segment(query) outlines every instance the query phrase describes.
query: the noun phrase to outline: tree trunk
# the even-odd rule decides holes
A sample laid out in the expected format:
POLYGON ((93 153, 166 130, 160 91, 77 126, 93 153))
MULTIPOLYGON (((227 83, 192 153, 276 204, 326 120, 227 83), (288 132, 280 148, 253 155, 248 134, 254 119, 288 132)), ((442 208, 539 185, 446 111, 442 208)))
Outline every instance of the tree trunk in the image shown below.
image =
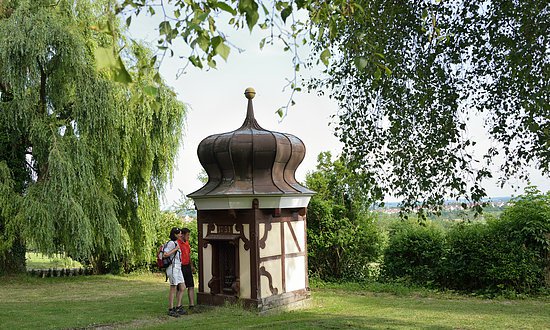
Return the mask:
POLYGON ((6 251, 2 254, 0 254, 0 275, 19 273, 26 272, 26 247, 22 240, 18 237, 14 242, 11 248, 6 251))

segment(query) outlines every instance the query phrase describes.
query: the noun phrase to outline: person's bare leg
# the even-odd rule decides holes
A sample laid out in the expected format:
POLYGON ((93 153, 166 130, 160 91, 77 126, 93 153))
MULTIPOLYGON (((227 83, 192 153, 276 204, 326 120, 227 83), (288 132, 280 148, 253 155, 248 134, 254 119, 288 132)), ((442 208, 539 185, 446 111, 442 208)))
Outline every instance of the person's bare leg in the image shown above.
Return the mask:
POLYGON ((177 293, 177 306, 181 306, 182 302, 183 295, 184 291, 184 288, 182 284, 180 282, 179 287, 179 291, 177 293))
POLYGON ((176 291, 176 286, 171 285, 170 287, 169 296, 169 307, 171 310, 174 306, 173 305, 174 296, 176 291))
POLYGON ((194 306, 195 304, 195 298, 194 287, 189 287, 188 290, 189 306, 194 306))

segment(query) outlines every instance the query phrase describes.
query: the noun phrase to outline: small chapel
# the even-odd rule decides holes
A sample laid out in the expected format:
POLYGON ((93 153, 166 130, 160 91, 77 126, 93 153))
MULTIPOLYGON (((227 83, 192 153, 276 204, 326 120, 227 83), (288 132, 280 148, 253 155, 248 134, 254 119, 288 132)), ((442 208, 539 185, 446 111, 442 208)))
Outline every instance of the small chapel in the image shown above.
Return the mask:
POLYGON ((299 184, 295 178, 295 171, 305 157, 306 148, 303 142, 294 135, 266 130, 259 125, 254 117, 253 100, 256 93, 251 87, 244 92, 249 104, 242 126, 234 131, 208 136, 199 144, 197 152, 200 162, 208 175, 208 181, 203 187, 188 196, 194 200, 197 211, 198 231, 199 279, 198 304, 218 305, 238 301, 262 311, 277 307, 290 307, 309 298, 306 227, 306 213, 309 201, 314 192, 299 184))

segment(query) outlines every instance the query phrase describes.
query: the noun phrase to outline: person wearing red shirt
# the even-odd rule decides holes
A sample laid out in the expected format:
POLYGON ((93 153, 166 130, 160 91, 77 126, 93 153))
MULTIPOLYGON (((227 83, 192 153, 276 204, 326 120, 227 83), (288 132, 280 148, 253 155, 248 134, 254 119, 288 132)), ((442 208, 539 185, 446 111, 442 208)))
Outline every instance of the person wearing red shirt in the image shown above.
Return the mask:
POLYGON ((194 268, 191 261, 191 250, 189 242, 190 232, 189 228, 182 228, 182 238, 177 241, 181 251, 181 270, 183 274, 185 285, 188 291, 189 307, 191 310, 194 306, 195 295, 194 292, 194 283, 193 276, 194 268))

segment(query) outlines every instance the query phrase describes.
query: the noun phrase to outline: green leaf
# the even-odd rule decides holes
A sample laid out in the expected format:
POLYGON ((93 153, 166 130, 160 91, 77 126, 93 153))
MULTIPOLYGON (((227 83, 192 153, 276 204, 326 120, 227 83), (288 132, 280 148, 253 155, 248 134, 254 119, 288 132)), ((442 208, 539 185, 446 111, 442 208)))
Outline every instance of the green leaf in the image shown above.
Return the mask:
POLYGON ((159 72, 156 72, 156 73, 153 78, 153 82, 154 81, 160 84, 162 83, 162 79, 159 72))
POLYGON ((284 23, 285 22, 286 24, 286 20, 291 14, 293 9, 291 4, 289 6, 282 10, 281 13, 281 17, 284 23))
POLYGON ((423 20, 427 18, 428 17, 428 13, 427 8, 423 8, 422 13, 422 18, 423 20))
POLYGON ((252 0, 239 0, 238 5, 238 9, 240 13, 246 13, 248 10, 252 8, 252 0))
POLYGON ((307 1, 303 0, 296 0, 295 2, 297 6, 298 9, 300 9, 304 8, 307 3, 307 1))
POLYGON ((204 35, 200 35, 197 39, 197 43, 201 49, 205 52, 206 52, 210 44, 207 36, 205 37, 204 35))
POLYGON ((258 5, 255 0, 240 0, 238 5, 238 9, 240 13, 244 13, 247 24, 250 30, 251 31, 256 24, 259 18, 258 7, 258 5))
POLYGON ((319 29, 319 31, 318 40, 322 40, 320 39, 324 38, 324 34, 325 28, 326 27, 322 26, 319 29))
POLYGON ((159 34, 162 35, 168 35, 172 30, 172 29, 171 25, 169 21, 164 21, 159 24, 159 34))
POLYGON ((225 44, 223 39, 221 36, 217 36, 213 38, 212 37, 211 41, 214 52, 214 54, 220 55, 224 60, 227 60, 227 58, 230 52, 230 48, 225 44))
POLYGON ((118 58, 117 63, 117 67, 113 69, 115 73, 114 81, 125 84, 128 84, 132 82, 132 80, 131 76, 128 71, 127 71, 122 59, 119 55, 118 58))
POLYGON ((158 88, 154 86, 150 85, 143 87, 143 89, 144 93, 151 96, 156 97, 158 94, 158 88))
POLYGON ((216 5, 216 7, 222 10, 232 14, 233 15, 237 15, 237 11, 227 4, 223 2, 217 2, 216 5))
POLYGON ((153 67, 155 66, 157 59, 157 55, 156 55, 152 57, 150 61, 150 66, 153 67))
POLYGON ((207 62, 208 66, 214 69, 215 67, 216 69, 216 65, 217 65, 215 60, 213 59, 212 59, 207 62))
POLYGON ((131 83, 132 79, 126 68, 122 59, 119 55, 115 55, 115 49, 111 47, 97 47, 94 52, 94 56, 96 61, 96 67, 99 71, 103 70, 107 70, 111 71, 114 75, 114 81, 125 83, 131 83))
POLYGON ((219 44, 223 43, 224 40, 223 39, 221 36, 215 36, 217 37, 213 37, 211 40, 212 47, 215 49, 219 44))
POLYGON ((263 50, 263 48, 265 44, 266 38, 263 38, 260 42, 259 46, 261 50, 262 48, 263 50))
POLYGON ((329 64, 329 58, 331 57, 331 53, 329 49, 325 49, 320 55, 320 59, 325 66, 328 66, 329 64))
POLYGON ((203 67, 201 60, 196 56, 193 55, 188 57, 189 61, 193 64, 193 66, 200 68, 204 68, 203 67))
POLYGON ((197 22, 202 22, 210 15, 206 12, 200 11, 196 11, 195 14, 195 19, 199 21, 197 22))
POLYGON ((230 52, 230 47, 226 45, 226 44, 222 42, 214 49, 216 54, 220 55, 226 62, 230 52))
POLYGON ((96 66, 98 70, 106 69, 110 69, 114 67, 116 67, 117 60, 115 55, 114 54, 113 48, 99 47, 97 47, 94 52, 94 54, 96 62, 96 66))
POLYGON ((362 57, 356 57, 354 60, 355 65, 356 67, 359 71, 363 71, 365 69, 369 62, 366 58, 362 57))
POLYGON ((380 79, 382 74, 380 69, 381 68, 377 67, 376 71, 375 71, 373 76, 375 80, 379 80, 380 79))
POLYGON ((216 27, 214 17, 213 19, 210 15, 210 17, 208 17, 209 26, 209 30, 212 34, 216 31, 216 27))
POLYGON ((284 114, 283 108, 279 108, 276 112, 277 115, 281 118, 283 118, 284 114))
POLYGON ((257 10, 253 10, 246 13, 246 19, 250 32, 256 24, 259 18, 259 14, 258 14, 257 10))
POLYGON ((365 13, 365 11, 363 7, 359 4, 357 2, 353 2, 353 5, 363 13, 365 13))

